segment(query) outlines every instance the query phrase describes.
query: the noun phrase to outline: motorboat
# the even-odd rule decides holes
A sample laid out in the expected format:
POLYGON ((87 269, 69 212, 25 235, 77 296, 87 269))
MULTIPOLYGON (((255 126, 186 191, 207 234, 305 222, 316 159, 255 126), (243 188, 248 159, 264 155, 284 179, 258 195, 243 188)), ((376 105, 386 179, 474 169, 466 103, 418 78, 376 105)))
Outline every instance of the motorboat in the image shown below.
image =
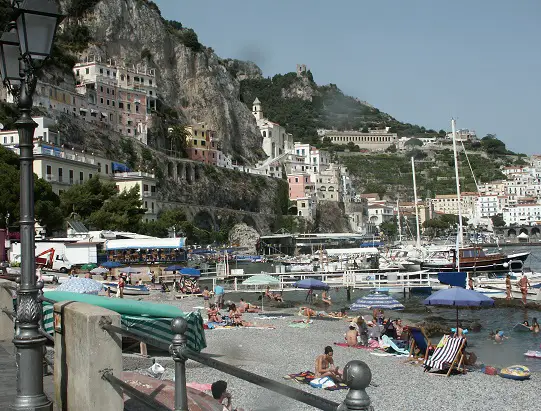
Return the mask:
MULTIPOLYGON (((133 296, 142 295, 149 295, 150 293, 149 288, 143 285, 130 285, 126 284, 124 288, 124 295, 135 295, 133 296)), ((118 284, 110 282, 102 282, 104 288, 110 288, 112 293, 116 293, 118 288, 118 284)))
MULTIPOLYGON (((461 247, 459 250, 459 256, 458 260, 461 271, 503 271, 522 269, 522 264, 529 256, 531 252, 523 252, 506 255, 498 252, 494 253, 487 253, 480 247, 473 246, 469 247, 461 247)), ((450 248, 437 251, 421 263, 421 268, 433 271, 455 271, 457 267, 456 249, 450 248)))

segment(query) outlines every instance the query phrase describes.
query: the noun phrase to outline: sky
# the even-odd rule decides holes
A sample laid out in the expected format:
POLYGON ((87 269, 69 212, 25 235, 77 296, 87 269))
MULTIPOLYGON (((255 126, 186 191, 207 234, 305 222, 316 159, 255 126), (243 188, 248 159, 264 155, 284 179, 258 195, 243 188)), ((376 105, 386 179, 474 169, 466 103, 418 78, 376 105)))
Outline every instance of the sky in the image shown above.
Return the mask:
POLYGON ((318 84, 335 83, 345 93, 366 101, 399 120, 439 130, 450 130, 450 118, 457 118, 457 127, 475 130, 480 138, 491 132, 505 142, 510 150, 530 154, 541 153, 541 125, 535 123, 541 114, 541 0, 455 0, 451 1, 419 0, 204 0, 154 0, 160 7, 164 18, 177 21, 195 30, 201 43, 214 49, 219 56, 253 61, 262 69, 265 76, 295 71, 297 63, 307 64, 318 84))

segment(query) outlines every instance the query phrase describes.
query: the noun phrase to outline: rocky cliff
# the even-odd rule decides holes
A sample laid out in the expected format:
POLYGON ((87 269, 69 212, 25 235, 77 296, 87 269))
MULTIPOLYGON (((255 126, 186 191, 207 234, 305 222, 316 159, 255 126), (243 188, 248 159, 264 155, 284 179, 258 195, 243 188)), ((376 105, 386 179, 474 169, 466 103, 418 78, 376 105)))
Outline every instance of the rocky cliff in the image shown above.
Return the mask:
MULTIPOLYGON (((196 36, 191 30, 183 28, 180 24, 172 24, 163 19, 154 3, 141 0, 86 1, 90 5, 74 22, 73 18, 67 20, 65 24, 78 24, 88 27, 90 36, 89 46, 81 55, 93 54, 101 56, 104 60, 110 58, 128 65, 143 64, 155 69, 161 98, 165 104, 179 113, 181 119, 187 122, 205 122, 223 138, 223 150, 240 158, 254 161, 261 146, 261 137, 257 130, 255 121, 250 111, 239 99, 239 81, 236 76, 246 73, 249 78, 257 77, 260 72, 257 66, 248 64, 237 64, 241 69, 235 74, 229 68, 235 66, 234 61, 220 59, 211 49, 198 45, 196 36), (192 34, 198 47, 191 46, 183 37, 187 33, 192 34)), ((82 1, 74 0, 61 0, 61 5, 65 12, 72 10, 82 1)))

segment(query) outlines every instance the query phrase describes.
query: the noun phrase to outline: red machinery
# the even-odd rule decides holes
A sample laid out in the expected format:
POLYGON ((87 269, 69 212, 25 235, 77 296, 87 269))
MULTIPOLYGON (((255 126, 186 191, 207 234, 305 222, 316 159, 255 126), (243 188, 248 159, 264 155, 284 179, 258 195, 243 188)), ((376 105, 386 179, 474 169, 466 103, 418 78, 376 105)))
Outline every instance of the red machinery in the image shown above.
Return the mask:
POLYGON ((35 261, 36 265, 39 265, 47 268, 51 268, 52 270, 55 251, 53 247, 42 252, 35 257, 35 261), (48 255, 48 257, 43 257, 41 256, 45 256, 48 255))

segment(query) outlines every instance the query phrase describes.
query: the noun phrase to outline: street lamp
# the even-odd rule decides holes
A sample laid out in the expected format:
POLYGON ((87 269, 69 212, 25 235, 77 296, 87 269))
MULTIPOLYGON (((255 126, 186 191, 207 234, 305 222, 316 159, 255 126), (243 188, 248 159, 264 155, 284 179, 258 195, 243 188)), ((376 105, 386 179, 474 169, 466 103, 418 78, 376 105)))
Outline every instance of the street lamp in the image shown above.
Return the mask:
POLYGON ((11 406, 12 410, 52 411, 52 403, 43 392, 43 369, 42 365, 43 345, 47 339, 39 334, 39 323, 42 316, 41 304, 38 298, 39 289, 36 283, 35 268, 35 243, 33 156, 33 136, 37 124, 31 119, 32 97, 37 83, 37 72, 41 67, 43 60, 50 55, 56 30, 62 17, 54 0, 14 0, 12 4, 13 12, 11 17, 12 21, 0 38, 0 72, 3 83, 13 95, 21 114, 16 124, 18 130, 20 143, 20 189, 21 277, 18 295, 16 319, 17 323, 13 342, 17 350, 17 394, 14 402, 11 406))

